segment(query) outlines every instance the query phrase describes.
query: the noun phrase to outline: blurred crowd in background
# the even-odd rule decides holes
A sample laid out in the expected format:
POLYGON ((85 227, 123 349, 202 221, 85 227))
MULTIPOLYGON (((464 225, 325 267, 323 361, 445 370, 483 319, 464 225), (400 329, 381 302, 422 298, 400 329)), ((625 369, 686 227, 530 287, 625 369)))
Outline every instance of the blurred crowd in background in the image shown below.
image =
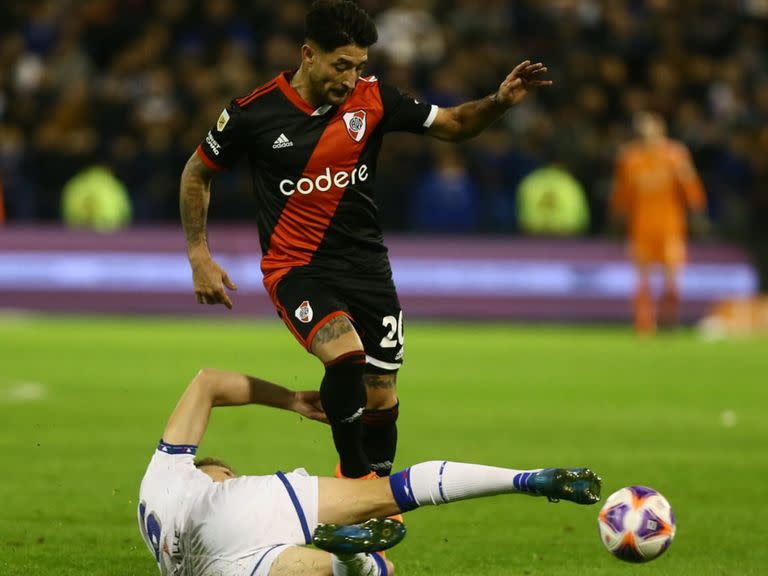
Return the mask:
MULTIPOLYGON (((687 143, 704 182, 715 232, 724 237, 768 244, 768 65, 768 0, 709 1, 703 0, 359 0, 376 20, 380 37, 371 52, 369 73, 443 107, 491 94, 516 62, 529 58, 545 62, 556 85, 536 92, 480 137, 456 147, 409 135, 388 136, 380 159, 378 182, 383 225, 388 230, 515 233, 525 230, 520 182, 539 168, 548 170, 550 186, 565 186, 576 199, 570 234, 604 235, 614 161, 619 146, 630 137, 633 112, 652 108, 668 119, 670 135, 687 143)), ((60 199, 74 177, 101 179, 102 185, 129 200, 117 208, 119 223, 178 220, 178 182, 183 165, 230 99, 247 93, 282 70, 297 67, 307 2, 252 0, 27 0, 0 2, 0 173, 7 221, 59 220, 66 208, 60 199)), ((256 210, 245 168, 215 179, 211 220, 245 219, 256 210)))

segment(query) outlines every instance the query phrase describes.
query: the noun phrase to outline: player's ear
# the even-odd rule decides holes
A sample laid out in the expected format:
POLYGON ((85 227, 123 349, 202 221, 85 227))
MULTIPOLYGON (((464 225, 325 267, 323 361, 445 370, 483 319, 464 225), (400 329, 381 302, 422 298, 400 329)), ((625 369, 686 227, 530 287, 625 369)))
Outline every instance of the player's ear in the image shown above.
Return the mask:
POLYGON ((307 43, 302 45, 301 50, 302 62, 311 65, 314 63, 315 55, 316 53, 312 46, 307 43))

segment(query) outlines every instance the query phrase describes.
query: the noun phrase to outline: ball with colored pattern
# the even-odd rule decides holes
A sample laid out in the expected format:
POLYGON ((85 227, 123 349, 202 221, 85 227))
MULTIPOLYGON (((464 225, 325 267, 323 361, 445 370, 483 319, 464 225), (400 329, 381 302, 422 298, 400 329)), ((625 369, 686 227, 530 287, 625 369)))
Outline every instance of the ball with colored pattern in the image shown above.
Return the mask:
POLYGON ((673 540, 676 530, 675 516, 667 499, 656 490, 643 486, 629 486, 619 490, 609 496, 599 513, 598 522, 601 540, 606 549, 621 560, 637 563, 650 561, 658 557, 667 550, 673 540))

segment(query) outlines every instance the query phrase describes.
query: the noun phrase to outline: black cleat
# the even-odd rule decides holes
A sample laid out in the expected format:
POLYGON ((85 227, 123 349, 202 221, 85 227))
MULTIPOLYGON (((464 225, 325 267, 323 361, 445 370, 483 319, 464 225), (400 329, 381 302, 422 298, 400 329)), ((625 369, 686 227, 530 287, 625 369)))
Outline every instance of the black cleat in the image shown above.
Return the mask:
POLYGON ((560 500, 566 500, 585 505, 593 504, 599 501, 602 481, 601 477, 588 468, 549 468, 534 473, 527 481, 527 485, 533 494, 545 496, 552 502, 556 502, 560 500))
POLYGON ((345 525, 341 524, 320 524, 316 529, 313 536, 313 543, 317 548, 335 554, 371 553, 386 550, 396 545, 405 537, 406 529, 403 523, 387 518, 374 518, 360 524, 345 525))

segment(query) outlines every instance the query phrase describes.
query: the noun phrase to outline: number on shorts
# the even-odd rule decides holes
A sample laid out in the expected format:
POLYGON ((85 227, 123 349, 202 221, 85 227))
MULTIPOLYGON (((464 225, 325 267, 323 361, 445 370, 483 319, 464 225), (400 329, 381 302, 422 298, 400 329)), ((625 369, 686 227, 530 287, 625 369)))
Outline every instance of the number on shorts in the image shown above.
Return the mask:
POLYGON ((159 563, 160 551, 161 525, 154 513, 146 514, 146 504, 142 501, 139 506, 140 522, 140 527, 144 540, 150 547, 154 553, 157 562, 159 563))
POLYGON ((391 315, 385 316, 382 321, 383 326, 389 329, 389 332, 382 339, 380 343, 380 347, 385 348, 395 348, 399 344, 402 346, 404 342, 403 327, 403 314, 401 310, 398 317, 391 315))

